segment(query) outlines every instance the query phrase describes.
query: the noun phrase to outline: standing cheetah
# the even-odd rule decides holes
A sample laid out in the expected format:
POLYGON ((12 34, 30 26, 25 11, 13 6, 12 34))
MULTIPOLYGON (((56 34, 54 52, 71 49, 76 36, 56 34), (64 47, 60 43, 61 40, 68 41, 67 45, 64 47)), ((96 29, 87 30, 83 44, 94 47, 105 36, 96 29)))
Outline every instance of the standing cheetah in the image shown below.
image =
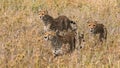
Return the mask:
POLYGON ((57 32, 49 31, 45 33, 44 38, 46 40, 52 41, 51 42, 51 43, 53 51, 54 56, 60 55, 59 54, 63 51, 61 49, 63 45, 68 44, 69 46, 68 45, 70 54, 75 48, 75 42, 76 44, 75 37, 75 33, 73 32, 69 32, 67 33, 63 36, 59 35, 57 32))
MULTIPOLYGON (((106 27, 102 24, 101 24, 96 21, 89 21, 87 22, 88 26, 88 30, 91 38, 90 39, 94 38, 96 37, 94 36, 98 36, 98 41, 102 42, 104 42, 102 41, 107 39, 107 31, 106 27)), ((97 39, 95 39, 95 40, 96 40, 97 39)))
POLYGON ((44 31, 55 30, 53 31, 59 30, 57 31, 62 31, 67 30, 65 31, 72 30, 76 30, 77 28, 77 24, 74 22, 70 20, 65 16, 60 16, 56 18, 53 18, 53 17, 49 15, 47 10, 42 10, 40 11, 39 12, 39 16, 42 21, 43 21, 44 25, 44 31))

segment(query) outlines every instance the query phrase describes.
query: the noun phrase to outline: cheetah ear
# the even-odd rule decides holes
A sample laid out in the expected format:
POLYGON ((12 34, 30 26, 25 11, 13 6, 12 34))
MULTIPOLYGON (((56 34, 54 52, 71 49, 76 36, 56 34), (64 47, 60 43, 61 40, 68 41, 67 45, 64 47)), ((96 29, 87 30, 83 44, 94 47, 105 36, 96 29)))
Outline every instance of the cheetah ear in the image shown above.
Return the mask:
POLYGON ((46 8, 44 12, 46 13, 44 14, 48 14, 48 12, 46 8))
POLYGON ((87 22, 88 23, 90 23, 89 19, 87 22))
POLYGON ((42 10, 41 7, 38 7, 38 12, 42 10))
POLYGON ((94 21, 96 23, 99 21, 94 21))
POLYGON ((41 10, 38 10, 38 14, 42 13, 41 12, 41 10))

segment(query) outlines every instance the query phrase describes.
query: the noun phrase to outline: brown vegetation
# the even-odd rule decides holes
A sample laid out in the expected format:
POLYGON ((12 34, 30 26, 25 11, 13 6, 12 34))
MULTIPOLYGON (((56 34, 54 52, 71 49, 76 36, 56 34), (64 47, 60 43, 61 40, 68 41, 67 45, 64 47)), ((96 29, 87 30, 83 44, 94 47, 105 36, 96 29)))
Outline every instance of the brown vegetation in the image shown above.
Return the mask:
POLYGON ((120 1, 118 0, 0 0, 0 68, 81 68, 79 67, 86 68, 119 68, 120 66, 120 15, 120 1), (53 59, 52 56, 50 48, 49 49, 50 44, 45 42, 44 39, 42 42, 42 30, 43 26, 40 22, 38 13, 39 9, 44 9, 44 8, 48 10, 53 17, 57 17, 60 15, 64 15, 78 23, 78 31, 81 32, 83 31, 85 33, 85 37, 86 41, 90 39, 88 39, 87 29, 87 25, 86 21, 90 18, 94 20, 96 20, 105 25, 108 31, 108 36, 106 43, 104 43, 99 47, 91 48, 89 45, 92 43, 86 42, 85 47, 80 50, 75 50, 70 57, 70 55, 64 55, 53 59))

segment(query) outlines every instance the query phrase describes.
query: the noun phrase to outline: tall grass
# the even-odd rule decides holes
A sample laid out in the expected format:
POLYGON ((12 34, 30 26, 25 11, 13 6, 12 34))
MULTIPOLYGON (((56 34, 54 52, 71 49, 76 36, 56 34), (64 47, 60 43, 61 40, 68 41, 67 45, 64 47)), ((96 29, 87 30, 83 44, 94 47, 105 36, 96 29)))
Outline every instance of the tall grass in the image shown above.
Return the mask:
POLYGON ((119 68, 120 66, 120 38, 120 1, 118 0, 0 0, 0 68, 81 68, 119 68), (86 22, 90 19, 96 20, 100 23, 102 23, 106 26, 108 31, 108 35, 107 42, 100 47, 92 48, 88 45, 92 44, 87 42, 83 49, 79 50, 75 50, 71 55, 65 55, 55 58, 54 59, 51 52, 50 45, 46 41, 42 40, 42 35, 43 25, 41 21, 39 19, 37 12, 42 9, 46 9, 48 10, 50 15, 54 17, 56 17, 60 15, 65 15, 69 18, 73 20, 78 24, 79 32, 85 31, 84 32, 86 41, 89 40, 88 38, 86 22))

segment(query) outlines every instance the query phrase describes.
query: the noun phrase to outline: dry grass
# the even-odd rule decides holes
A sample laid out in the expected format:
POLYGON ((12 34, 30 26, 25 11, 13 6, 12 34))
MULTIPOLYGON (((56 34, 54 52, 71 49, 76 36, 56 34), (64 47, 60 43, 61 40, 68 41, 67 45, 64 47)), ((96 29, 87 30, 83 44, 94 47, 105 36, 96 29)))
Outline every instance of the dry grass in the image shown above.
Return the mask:
POLYGON ((118 0, 67 0, 0 0, 0 68, 81 68, 120 68, 120 18, 120 1, 118 0), (107 42, 102 45, 100 46, 102 47, 91 48, 89 45, 92 43, 86 43, 86 45, 83 49, 79 50, 75 50, 72 55, 64 55, 57 58, 53 59, 50 48, 49 47, 50 45, 43 40, 42 41, 42 36, 41 32, 43 27, 41 26, 43 25, 38 16, 37 13, 39 9, 48 9, 50 14, 54 17, 56 17, 59 15, 65 15, 71 19, 77 22, 77 23, 79 27, 79 32, 84 31, 87 40, 88 35, 87 33, 86 22, 88 19, 92 19, 96 20, 101 23, 102 23, 107 27, 108 31, 108 37, 107 42))

